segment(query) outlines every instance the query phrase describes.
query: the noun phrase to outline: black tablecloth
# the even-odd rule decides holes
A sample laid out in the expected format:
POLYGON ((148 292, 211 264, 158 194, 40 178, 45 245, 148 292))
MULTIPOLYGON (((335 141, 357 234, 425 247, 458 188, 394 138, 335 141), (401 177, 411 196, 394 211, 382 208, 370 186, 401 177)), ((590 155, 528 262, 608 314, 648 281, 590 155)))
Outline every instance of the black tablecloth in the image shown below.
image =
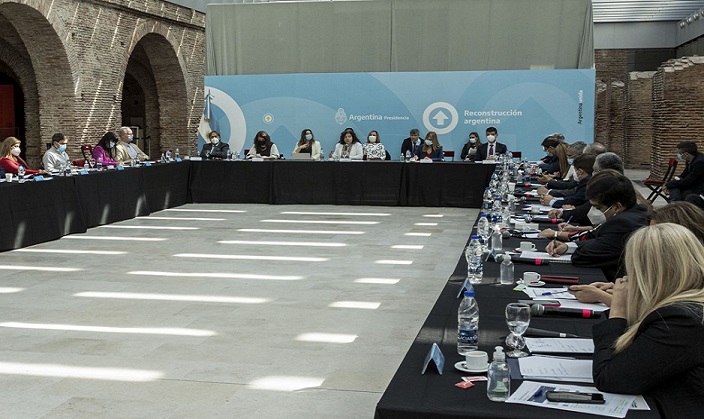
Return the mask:
POLYGON ((86 232, 86 226, 82 214, 78 196, 72 178, 55 177, 51 180, 40 182, 26 182, 21 185, 17 182, 0 184, 0 220, 0 251, 18 248, 57 239, 67 234, 86 232))
POLYGON ((191 168, 189 184, 191 202, 199 203, 272 203, 271 190, 274 162, 268 161, 255 162, 251 161, 212 161, 191 162, 191 168))
POLYGON ((75 176, 75 187, 80 200, 82 215, 88 228, 108 224, 149 214, 142 179, 142 168, 127 168, 123 170, 115 170, 99 172, 93 172, 87 176, 75 176))
POLYGON ((496 169, 494 164, 479 164, 463 162, 446 162, 439 164, 428 164, 418 163, 405 165, 406 169, 406 179, 405 190, 402 196, 402 204, 410 206, 426 206, 430 207, 439 206, 480 208, 482 203, 484 188, 489 182, 492 172, 496 169))
POLYGON ((142 177, 143 191, 146 201, 147 207, 149 212, 155 212, 174 207, 183 205, 189 202, 188 197, 188 189, 191 166, 189 162, 185 161, 180 163, 160 164, 141 168, 140 172, 142 177))
MULTIPOLYGON (((492 419, 503 418, 593 418, 597 416, 517 404, 498 403, 490 401, 486 395, 486 383, 476 383, 474 387, 466 390, 455 387, 464 374, 454 368, 454 364, 463 359, 457 352, 457 310, 461 300, 456 296, 466 275, 466 261, 461 257, 453 274, 445 286, 419 333, 377 406, 376 419, 399 418, 442 418, 459 417, 492 419), (421 376, 421 366, 433 342, 437 343, 447 359, 442 376, 433 370, 421 376)), ((479 348, 493 355, 495 345, 505 346, 505 338, 508 333, 503 310, 508 303, 527 298, 522 292, 513 291, 513 287, 482 283, 474 286, 480 311, 479 348)), ((600 269, 574 267, 570 264, 552 264, 545 266, 515 264, 515 278, 522 277, 523 272, 536 271, 543 274, 579 276, 582 284, 605 280, 600 269)), ((531 327, 571 333, 585 337, 591 337, 591 326, 600 319, 579 319, 555 317, 533 317, 531 321, 531 327)), ((498 281, 499 264, 491 261, 484 265, 484 282, 498 281)), ((626 418, 658 418, 657 411, 630 411, 626 418)), ((519 239, 505 240, 504 250, 518 247, 519 239)), ((512 392, 521 384, 519 380, 511 380, 512 392)))

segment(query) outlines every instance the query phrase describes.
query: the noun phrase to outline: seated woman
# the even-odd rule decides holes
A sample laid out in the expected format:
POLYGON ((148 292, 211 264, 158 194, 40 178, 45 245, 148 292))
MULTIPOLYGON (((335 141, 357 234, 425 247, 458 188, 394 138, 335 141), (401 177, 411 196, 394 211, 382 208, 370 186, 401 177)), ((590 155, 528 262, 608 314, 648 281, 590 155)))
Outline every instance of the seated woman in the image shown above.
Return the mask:
POLYGON ((200 157, 204 159, 227 159, 229 151, 229 144, 221 142, 220 135, 218 131, 212 131, 207 135, 211 143, 204 144, 202 151, 201 149, 200 157))
POLYGON ((272 142, 268 133, 264 131, 259 131, 255 136, 253 145, 247 156, 248 159, 254 158, 273 159, 278 159, 280 156, 277 146, 272 142))
POLYGON ((96 162, 97 163, 103 165, 111 165, 116 166, 122 163, 120 163, 115 160, 115 149, 116 145, 119 140, 118 136, 113 132, 106 132, 96 146, 92 149, 92 155, 96 162))
POLYGON ((21 141, 14 137, 7 137, 2 143, 0 147, 0 167, 7 173, 17 175, 20 166, 24 167, 26 175, 35 174, 44 174, 49 172, 42 170, 36 170, 30 169, 25 161, 20 157, 21 151, 20 147, 21 141))
POLYGON ((698 238, 686 227, 669 223, 663 223, 640 229, 631 236, 626 246, 624 259, 628 276, 618 279, 614 286, 609 319, 593 326, 594 353, 592 366, 594 383, 600 391, 630 394, 642 394, 654 398, 660 417, 699 418, 704 409, 704 353, 701 349, 704 345, 704 248, 698 238))
POLYGON ((431 130, 426 136, 422 147, 418 147, 414 160, 421 160, 444 161, 444 153, 442 147, 438 141, 437 134, 431 130))
POLYGON ((309 129, 302 130, 300 138, 295 148, 294 149, 293 153, 297 153, 310 154, 310 160, 320 160, 322 157, 324 160, 324 156, 321 156, 321 146, 319 142, 315 140, 314 133, 309 129))
POLYGON ((623 269, 621 262, 621 257, 627 237, 634 231, 646 224, 647 210, 645 206, 636 204, 636 195, 631 180, 620 174, 613 176, 602 176, 587 185, 586 196, 592 207, 588 215, 592 225, 601 225, 593 233, 593 238, 567 243, 551 240, 545 251, 554 256, 572 252, 571 260, 573 265, 582 266, 599 267, 610 282, 622 275, 623 269))
POLYGON ((368 133, 367 142, 363 146, 364 153, 367 157, 367 160, 386 160, 386 151, 384 146, 381 142, 379 134, 376 130, 373 130, 368 133))
POLYGON ((340 140, 336 145, 332 156, 334 160, 344 159, 357 160, 363 160, 363 147, 352 128, 346 128, 340 135, 340 140))
POLYGON ((463 161, 474 161, 478 147, 481 143, 479 134, 476 132, 470 132, 468 142, 464 145, 460 156, 463 161))

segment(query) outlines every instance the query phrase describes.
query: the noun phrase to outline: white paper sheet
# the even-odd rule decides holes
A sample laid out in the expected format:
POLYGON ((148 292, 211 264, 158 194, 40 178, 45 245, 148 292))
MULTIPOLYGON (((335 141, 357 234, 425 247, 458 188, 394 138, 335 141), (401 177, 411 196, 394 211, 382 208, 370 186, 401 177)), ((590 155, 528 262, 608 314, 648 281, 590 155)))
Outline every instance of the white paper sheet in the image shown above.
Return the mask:
POLYGON ((526 258, 534 260, 536 259, 540 259, 558 263, 571 263, 571 254, 566 254, 555 257, 552 256, 546 252, 528 252, 524 251, 520 254, 522 258, 526 258))
POLYGON ((600 392, 596 388, 585 386, 562 384, 553 384, 530 381, 523 381, 521 385, 514 392, 507 401, 507 403, 514 403, 584 413, 602 415, 611 417, 622 418, 626 416, 636 397, 632 395, 624 395, 600 392), (561 403, 547 401, 545 394, 548 391, 573 391, 587 393, 599 393, 604 394, 605 404, 561 403))
POLYGON ((536 356, 531 356, 518 359, 520 371, 525 379, 532 379, 556 381, 567 381, 592 383, 592 360, 583 360, 536 356))
POLYGON ((525 339, 528 350, 533 353, 583 353, 592 354, 594 351, 593 339, 565 338, 534 338, 526 337, 525 339))

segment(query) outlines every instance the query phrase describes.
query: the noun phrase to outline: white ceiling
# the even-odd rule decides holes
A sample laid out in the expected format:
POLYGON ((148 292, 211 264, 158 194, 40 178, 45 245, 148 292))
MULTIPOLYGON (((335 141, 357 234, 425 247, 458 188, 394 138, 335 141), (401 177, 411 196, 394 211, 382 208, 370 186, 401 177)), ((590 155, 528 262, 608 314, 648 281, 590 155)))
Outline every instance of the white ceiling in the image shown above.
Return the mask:
POLYGON ((593 8, 593 19, 594 23, 615 22, 669 21, 680 21, 689 17, 701 9, 704 9, 704 0, 592 0, 593 8))

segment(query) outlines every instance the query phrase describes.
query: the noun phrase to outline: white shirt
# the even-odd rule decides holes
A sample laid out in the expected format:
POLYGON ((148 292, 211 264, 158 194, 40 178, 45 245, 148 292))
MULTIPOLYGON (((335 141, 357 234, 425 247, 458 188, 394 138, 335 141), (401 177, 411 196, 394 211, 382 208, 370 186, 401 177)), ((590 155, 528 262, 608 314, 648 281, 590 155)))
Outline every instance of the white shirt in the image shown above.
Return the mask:
POLYGON ((42 160, 45 169, 50 172, 59 172, 63 171, 66 167, 70 166, 70 158, 66 152, 59 152, 53 145, 45 153, 42 160))

